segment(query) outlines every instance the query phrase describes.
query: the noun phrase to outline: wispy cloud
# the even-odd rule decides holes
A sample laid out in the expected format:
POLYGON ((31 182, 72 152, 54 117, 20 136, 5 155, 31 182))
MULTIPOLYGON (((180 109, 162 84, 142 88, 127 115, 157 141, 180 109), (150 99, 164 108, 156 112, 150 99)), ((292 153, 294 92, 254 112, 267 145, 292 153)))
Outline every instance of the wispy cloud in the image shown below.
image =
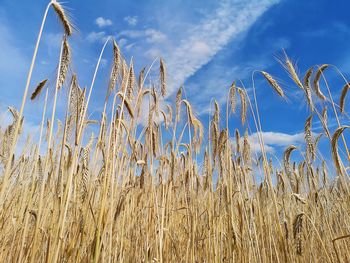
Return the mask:
POLYGON ((47 47, 49 51, 50 52, 55 51, 59 49, 62 41, 62 34, 58 33, 49 33, 45 35, 44 34, 43 40, 47 47))
POLYGON ((137 39, 141 38, 146 40, 146 42, 153 44, 161 43, 165 41, 167 37, 166 36, 165 34, 159 31, 152 28, 148 28, 144 30, 126 30, 122 31, 117 35, 120 37, 126 37, 132 39, 137 39))
POLYGON ((187 33, 184 38, 180 40, 180 44, 175 48, 167 51, 164 55, 167 63, 169 76, 169 94, 172 94, 178 86, 182 84, 206 64, 233 39, 243 32, 247 30, 259 17, 263 13, 279 0, 265 0, 261 1, 255 0, 236 0, 234 1, 225 1, 221 2, 219 7, 212 13, 207 15, 199 24, 190 26, 187 30, 187 33))
POLYGON ((112 20, 101 17, 97 17, 99 18, 96 18, 95 23, 98 27, 102 28, 104 27, 111 26, 113 24, 112 20))
POLYGON ((132 26, 136 26, 138 22, 138 17, 136 16, 126 16, 125 18, 124 16, 124 21, 128 23, 128 25, 132 26))
POLYGON ((105 31, 95 32, 93 31, 88 34, 86 38, 90 43, 94 43, 100 41, 100 42, 104 42, 107 38, 106 32, 105 31))
POLYGON ((254 133, 249 136, 249 141, 251 145, 252 152, 256 153, 261 152, 261 148, 259 142, 259 134, 261 134, 264 141, 265 145, 264 145, 266 152, 273 153, 279 148, 287 147, 291 145, 299 145, 303 143, 304 141, 304 134, 302 133, 290 134, 278 132, 265 132, 259 133, 261 132, 257 133, 254 133))

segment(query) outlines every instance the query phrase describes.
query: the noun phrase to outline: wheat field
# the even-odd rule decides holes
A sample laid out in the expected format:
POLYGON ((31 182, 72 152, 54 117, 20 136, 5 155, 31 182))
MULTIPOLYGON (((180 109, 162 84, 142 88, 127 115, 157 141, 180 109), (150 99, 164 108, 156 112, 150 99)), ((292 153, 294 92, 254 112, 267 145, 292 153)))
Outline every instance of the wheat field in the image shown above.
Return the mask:
MULTIPOLYGON (((0 262, 350 262, 350 198, 348 174, 350 157, 346 137, 349 120, 346 97, 350 84, 335 66, 327 64, 313 66, 301 75, 286 54, 282 64, 311 113, 303 124, 305 142, 303 147, 292 145, 286 148, 277 166, 265 149, 260 119, 274 116, 260 116, 255 87, 248 91, 238 80, 227 88, 227 103, 221 106, 215 101, 210 120, 206 123, 199 117, 180 87, 173 102, 164 106, 160 102, 167 94, 167 78, 166 61, 159 59, 136 75, 132 60, 126 61, 116 41, 110 38, 104 44, 89 88, 81 88, 72 68, 72 52, 69 42, 75 30, 62 5, 54 0, 48 4, 41 26, 20 108, 8 107, 13 122, 0 130, 1 191, 0 196, 0 262), (36 85, 30 82, 46 18, 55 12, 63 26, 60 55, 55 79, 44 79, 36 85), (108 55, 112 65, 100 120, 89 119, 89 104, 93 98, 94 84, 103 53, 108 55), (16 147, 24 129, 25 107, 27 103, 42 103, 42 120, 38 140, 24 145, 20 152, 16 147), (339 99, 334 96, 335 89, 331 89, 325 81, 329 70, 335 70, 344 83, 339 99), (330 167, 317 146, 321 136, 329 145, 332 163, 330 167), (255 130, 258 135, 260 154, 253 155, 249 136, 255 130), (57 116, 57 102, 58 96, 66 96, 65 116, 57 116), (232 129, 229 120, 234 114, 239 116, 244 130, 232 129), (148 105, 145 124, 139 123, 144 101, 148 105), (318 120, 323 126, 322 133, 314 134, 312 124, 318 120), (149 85, 150 69, 158 71, 157 81, 149 85), (331 117, 336 119, 337 127, 329 128, 326 120, 331 117), (53 91, 53 105, 49 105, 48 94, 53 91), (263 180, 257 180, 257 173, 262 175, 263 180)), ((260 70, 253 75, 264 80, 271 89, 264 92, 279 96, 282 104, 288 99, 283 87, 270 73, 260 70)))

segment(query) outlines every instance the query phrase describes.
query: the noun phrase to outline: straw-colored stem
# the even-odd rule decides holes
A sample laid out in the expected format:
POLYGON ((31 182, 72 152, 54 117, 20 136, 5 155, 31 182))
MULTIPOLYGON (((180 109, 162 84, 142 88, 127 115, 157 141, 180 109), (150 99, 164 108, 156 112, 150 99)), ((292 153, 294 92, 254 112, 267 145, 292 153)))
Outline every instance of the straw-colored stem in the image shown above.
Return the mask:
MULTIPOLYGON (((41 26, 39 32, 30 67, 27 78, 21 105, 19 113, 19 120, 21 120, 23 116, 24 109, 28 94, 29 88, 34 67, 42 35, 48 12, 51 5, 51 1, 47 6, 43 17, 41 26)), ((3 181, 0 194, 0 208, 5 202, 4 197, 5 199, 6 190, 8 190, 8 181, 10 176, 11 166, 11 158, 8 158, 3 175, 3 181)), ((14 154, 17 143, 18 136, 21 123, 22 122, 18 121, 15 126, 12 144, 9 151, 9 156, 12 156, 14 154)))

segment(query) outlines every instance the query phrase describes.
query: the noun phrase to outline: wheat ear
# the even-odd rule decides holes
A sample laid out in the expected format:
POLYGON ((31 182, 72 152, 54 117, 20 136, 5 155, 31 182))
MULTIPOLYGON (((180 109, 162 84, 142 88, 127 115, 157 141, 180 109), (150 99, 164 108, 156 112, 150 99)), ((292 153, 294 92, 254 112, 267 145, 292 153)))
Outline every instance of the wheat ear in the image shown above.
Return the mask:
POLYGON ((166 67, 164 62, 162 58, 160 60, 160 73, 161 95, 164 97, 166 94, 166 67))
POLYGON ((326 98, 326 97, 322 92, 319 85, 319 81, 324 71, 324 70, 328 68, 329 64, 324 64, 320 66, 316 72, 315 75, 313 82, 313 86, 315 93, 321 100, 325 100, 326 98))
POLYGON ((341 126, 343 127, 339 127, 334 133, 331 140, 332 156, 338 173, 342 174, 342 168, 341 170, 342 163, 339 155, 338 148, 338 139, 345 129, 350 128, 350 126, 341 126))
POLYGON ((73 32, 73 26, 69 19, 65 10, 62 5, 58 2, 54 1, 56 2, 52 2, 52 5, 63 26, 65 31, 65 33, 67 36, 71 36, 73 32))
POLYGON ((30 99, 33 100, 39 96, 42 90, 46 84, 48 80, 49 79, 44 79, 46 80, 41 81, 37 86, 32 94, 30 99))
POLYGON ((350 88, 350 82, 346 84, 345 85, 343 88, 341 93, 339 107, 340 105, 340 112, 343 113, 344 113, 345 104, 345 100, 347 93, 350 88))

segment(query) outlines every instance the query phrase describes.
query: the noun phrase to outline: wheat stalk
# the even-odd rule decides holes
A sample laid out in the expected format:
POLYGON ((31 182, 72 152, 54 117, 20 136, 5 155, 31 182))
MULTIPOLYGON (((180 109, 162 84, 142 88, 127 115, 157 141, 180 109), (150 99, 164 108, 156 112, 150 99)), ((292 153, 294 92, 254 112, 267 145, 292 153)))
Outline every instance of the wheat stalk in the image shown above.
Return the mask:
POLYGON ((304 88, 308 104, 309 104, 311 111, 313 111, 314 105, 313 105, 311 89, 310 86, 311 78, 313 71, 313 67, 310 67, 307 71, 304 77, 304 88))
POLYGON ((129 114, 131 118, 134 118, 134 113, 130 102, 128 98, 124 96, 124 94, 120 92, 119 93, 118 91, 117 96, 119 96, 122 101, 124 101, 124 103, 129 114))
POLYGON ((129 69, 128 75, 127 90, 127 98, 131 100, 133 95, 135 82, 135 76, 133 62, 131 62, 129 69))
POLYGON ((321 122, 327 137, 329 138, 331 137, 327 124, 328 122, 327 107, 324 107, 322 111, 322 115, 321 122))
POLYGON ((58 79, 56 88, 59 89, 61 88, 65 81, 70 63, 71 61, 71 52, 66 36, 63 41, 63 48, 61 57, 59 73, 58 72, 59 77, 58 79))
POLYGON ((302 221, 302 219, 303 213, 299 213, 295 218, 293 224, 293 233, 296 244, 296 251, 298 255, 302 255, 303 250, 302 241, 303 219, 302 221))
POLYGON ((341 95, 340 98, 340 104, 339 102, 340 112, 343 113, 344 113, 345 104, 345 100, 347 93, 350 88, 350 83, 347 83, 342 89, 341 95))
POLYGON ((247 108, 246 92, 243 89, 239 88, 237 90, 240 96, 241 106, 241 122, 243 126, 246 120, 247 108))
POLYGON ((237 103, 236 98, 236 90, 237 90, 235 82, 233 82, 230 88, 229 93, 229 99, 231 108, 231 112, 235 113, 237 103))
POLYGON ((306 144, 307 152, 311 157, 312 161, 315 157, 315 152, 314 145, 312 139, 312 127, 311 129, 312 121, 312 115, 310 115, 305 122, 304 130, 305 134, 305 138, 306 144))
POLYGON ((273 79, 271 75, 264 71, 260 71, 261 73, 274 90, 282 97, 284 97, 284 93, 282 89, 279 85, 276 80, 273 79))
POLYGON ((338 146, 338 139, 345 129, 350 128, 350 126, 341 126, 343 127, 339 127, 334 133, 331 140, 331 145, 333 161, 334 161, 338 173, 343 174, 342 169, 342 163, 339 155, 338 146))
POLYGON ((177 123, 180 119, 180 112, 181 108, 180 108, 182 97, 182 87, 180 87, 177 92, 176 97, 176 103, 175 101, 176 109, 176 121, 177 123))
POLYGON ((290 75, 292 79, 297 85, 297 86, 303 90, 304 88, 300 80, 295 68, 293 64, 285 52, 285 67, 290 75))
POLYGON ((315 75, 313 82, 313 86, 315 93, 321 100, 325 100, 326 98, 326 97, 322 92, 319 85, 319 81, 325 69, 326 69, 330 66, 328 64, 324 64, 320 66, 316 72, 315 75))
POLYGON ((119 46, 118 46, 116 41, 114 39, 113 41, 113 62, 109 80, 108 91, 106 98, 108 98, 109 94, 113 91, 116 85, 117 80, 120 67, 121 56, 119 46))
POLYGON ((42 90, 45 86, 48 80, 49 79, 44 79, 46 80, 41 81, 37 86, 32 94, 30 99, 33 100, 39 96, 42 90))
POLYGON ((166 69, 165 64, 162 58, 160 60, 160 79, 161 91, 161 95, 164 97, 166 94, 166 69))
POLYGON ((289 175, 291 171, 290 170, 290 156, 292 152, 293 151, 297 149, 297 147, 293 145, 289 146, 284 152, 283 157, 285 170, 288 176, 288 173, 289 175))
POLYGON ((251 150, 249 142, 248 133, 247 129, 244 135, 243 142, 243 159, 245 163, 245 165, 250 166, 251 164, 251 150))
POLYGON ((65 32, 65 33, 67 36, 71 36, 73 32, 73 26, 69 19, 68 18, 67 14, 63 7, 59 2, 53 1, 51 3, 54 9, 62 24, 64 28, 65 32))

